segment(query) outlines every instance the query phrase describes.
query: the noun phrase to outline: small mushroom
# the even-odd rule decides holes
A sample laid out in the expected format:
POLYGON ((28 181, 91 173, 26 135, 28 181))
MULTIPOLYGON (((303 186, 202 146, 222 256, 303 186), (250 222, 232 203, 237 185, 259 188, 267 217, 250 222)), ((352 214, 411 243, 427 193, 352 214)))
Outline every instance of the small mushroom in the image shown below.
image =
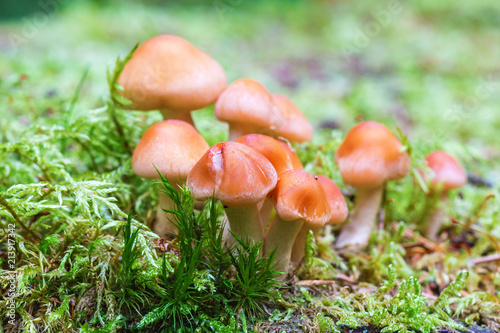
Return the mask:
POLYGON ((273 102, 272 96, 264 86, 255 80, 247 78, 243 78, 236 81, 229 85, 219 97, 215 105, 214 112, 215 116, 218 120, 229 123, 229 140, 233 141, 242 136, 253 133, 267 134, 273 136, 276 134, 276 130, 282 125, 283 121, 277 108, 273 102))
POLYGON ((313 128, 307 119, 292 101, 285 96, 277 94, 273 94, 272 97, 273 101, 281 115, 283 122, 281 126, 277 130, 277 135, 293 142, 303 142, 310 141, 313 136, 313 128))
POLYGON ((269 136, 260 134, 249 134, 236 139, 235 141, 251 147, 260 153, 269 160, 277 172, 278 176, 282 173, 289 170, 294 169, 295 162, 292 154, 290 154, 289 150, 285 149, 281 142, 269 136))
POLYGON ((444 151, 436 151, 429 154, 426 158, 427 165, 431 172, 427 173, 421 172, 425 181, 426 181, 430 190, 430 196, 438 199, 439 201, 434 209, 429 212, 429 216, 426 222, 426 237, 432 240, 435 240, 441 225, 444 219, 444 207, 448 199, 449 191, 460 187, 467 183, 467 174, 463 168, 454 158, 444 151))
POLYGON ((225 73, 221 66, 212 58, 181 37, 170 35, 160 35, 147 40, 139 46, 125 66, 117 82, 124 88, 121 94, 132 102, 127 108, 138 110, 160 110, 165 119, 179 119, 193 125, 192 118, 190 112, 214 103, 227 84, 225 73))
MULTIPOLYGON (((268 136, 260 134, 249 134, 239 138, 235 141, 246 145, 256 150, 269 160, 277 172, 278 177, 284 172, 296 168, 297 165, 296 156, 289 147, 285 148, 284 144, 280 141, 268 136)), ((269 194, 262 203, 260 208, 262 225, 263 229, 267 228, 273 207, 273 202, 269 194)), ((300 163, 300 169, 302 169, 302 165, 300 163)))
MULTIPOLYGON (((139 177, 151 179, 156 179, 160 178, 156 169, 167 178, 167 179, 175 189, 184 184, 187 177, 192 168, 209 148, 208 144, 192 125, 180 120, 166 120, 155 124, 148 128, 142 137, 134 151, 132 159, 132 169, 139 177)), ((168 233, 177 233, 177 228, 169 221, 173 218, 170 214, 166 214, 162 209, 175 209, 173 201, 166 194, 161 191, 159 197, 159 204, 156 216, 156 221, 152 228, 158 235, 163 236, 168 233)))
POLYGON ((256 243, 264 240, 259 211, 256 205, 261 201, 274 189, 277 181, 277 175, 273 166, 262 154, 243 144, 235 142, 223 142, 215 145, 206 152, 192 169, 187 180, 188 185, 191 189, 194 198, 200 200, 207 200, 213 196, 223 204, 232 233, 239 238, 244 239, 250 238, 256 243))
POLYGON ((268 255, 276 249, 275 255, 276 269, 287 273, 290 260, 291 252, 295 239, 305 221, 315 227, 321 227, 330 219, 331 214, 324 190, 319 182, 315 177, 303 170, 290 170, 281 174, 275 189, 272 194, 273 200, 275 204, 276 214, 265 236, 265 253, 268 255))
MULTIPOLYGON (((345 221, 348 215, 348 206, 342 193, 334 181, 327 177, 322 175, 317 175, 316 177, 325 192, 331 213, 331 217, 329 221, 327 221, 325 225, 333 225, 341 223, 345 221)), ((322 228, 322 227, 311 225, 305 222, 296 238, 292 249, 291 260, 296 264, 300 263, 300 262, 304 256, 305 245, 308 230, 312 230, 317 238, 322 228)))
POLYGON ((336 242, 338 248, 349 246, 365 246, 368 242, 382 198, 385 183, 392 180, 403 178, 409 173, 411 165, 409 157, 400 141, 383 125, 372 121, 368 121, 359 124, 349 131, 335 155, 335 159, 344 182, 356 188, 355 204, 349 221, 342 230, 336 242))

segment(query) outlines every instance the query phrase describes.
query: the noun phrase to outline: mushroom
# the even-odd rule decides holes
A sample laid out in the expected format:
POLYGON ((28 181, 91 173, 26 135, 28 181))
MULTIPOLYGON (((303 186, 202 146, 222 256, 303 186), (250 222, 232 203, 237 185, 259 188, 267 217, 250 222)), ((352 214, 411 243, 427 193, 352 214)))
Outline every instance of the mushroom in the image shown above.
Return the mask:
POLYGON ((147 40, 139 46, 121 72, 118 82, 123 88, 121 94, 132 102, 127 108, 139 110, 160 110, 165 119, 179 119, 193 125, 193 121, 190 112, 204 107, 213 103, 225 88, 227 83, 224 71, 216 61, 183 38, 171 35, 160 35, 147 40))
POLYGON ((437 206, 429 212, 429 216, 426 222, 426 237, 432 240, 435 240, 441 225, 444 219, 444 207, 447 201, 449 191, 453 189, 461 187, 467 183, 467 174, 463 168, 454 158, 444 151, 436 151, 429 154, 425 160, 431 172, 427 173, 421 172, 430 190, 430 195, 438 200, 437 206))
POLYGON ((268 134, 272 136, 276 135, 276 130, 281 126, 283 121, 277 108, 273 102, 272 96, 264 86, 255 80, 248 78, 244 78, 236 81, 229 85, 219 97, 215 105, 214 112, 215 116, 218 120, 229 123, 229 140, 233 141, 244 135, 254 133, 268 134))
POLYGON ((295 152, 291 147, 289 143, 287 142, 283 142, 282 140, 278 140, 278 141, 280 144, 287 152, 292 162, 293 168, 294 169, 302 169, 304 168, 302 163, 295 152))
POLYGON ((283 123, 277 130, 277 135, 293 142, 303 142, 310 141, 313 136, 313 128, 307 119, 291 100, 284 96, 277 94, 273 94, 272 99, 283 119, 283 123))
POLYGON ((213 146, 203 155, 190 172, 187 181, 188 185, 191 189, 194 199, 205 200, 213 196, 223 203, 232 234, 241 239, 250 238, 255 244, 264 240, 259 211, 257 206, 275 186, 277 181, 277 175, 273 166, 262 154, 243 144, 235 142, 222 142, 213 146))
MULTIPOLYGON (((297 164, 294 154, 289 147, 285 148, 282 142, 268 136, 260 134, 249 134, 239 138, 235 141, 246 145, 256 150, 269 160, 277 172, 278 177, 284 172, 295 168, 297 164)), ((267 227, 273 207, 273 202, 269 195, 264 200, 260 209, 262 226, 264 230, 267 227)), ((299 168, 302 168, 301 163, 299 168)))
POLYGON ((260 153, 269 160, 277 172, 278 176, 282 173, 289 170, 294 169, 294 165, 296 165, 293 155, 282 145, 280 141, 266 135, 258 134, 249 134, 236 139, 235 142, 241 143, 254 149, 260 153))
POLYGON ((265 252, 268 256, 272 251, 276 250, 274 259, 277 264, 276 270, 286 272, 288 269, 292 247, 296 237, 305 222, 315 227, 321 227, 330 219, 331 214, 324 190, 319 182, 314 176, 303 170, 290 170, 281 174, 275 189, 272 194, 273 199, 277 213, 270 226, 265 236, 265 252))
MULTIPOLYGON (((331 213, 331 217, 329 221, 327 221, 325 225, 333 225, 341 223, 346 220, 348 213, 348 209, 347 204, 342 193, 334 181, 327 177, 322 175, 317 175, 316 177, 325 192, 331 213)), ((322 228, 319 226, 309 225, 308 223, 304 223, 294 242, 292 250, 291 261, 298 265, 304 256, 305 245, 308 230, 312 230, 317 238, 322 228)))
POLYGON ((356 195, 354 208, 349 222, 345 226, 338 237, 336 245, 339 249, 348 246, 362 246, 367 245, 382 198, 385 183, 392 180, 403 178, 409 173, 411 165, 409 157, 400 141, 383 125, 372 121, 367 121, 359 124, 351 129, 335 154, 335 159, 344 183, 356 187, 356 195))
MULTIPOLYGON (((172 186, 176 188, 184 184, 189 173, 193 167, 201 157, 209 148, 208 144, 193 126, 183 121, 171 119, 159 122, 148 128, 142 137, 134 151, 132 159, 132 169, 139 177, 151 179, 159 179, 158 171, 165 176, 172 186)), ((177 229, 171 222, 172 216, 165 213, 162 209, 171 209, 175 208, 172 199, 160 190, 159 201, 156 217, 156 222, 151 229, 159 235, 163 236, 168 233, 176 233, 177 229)))

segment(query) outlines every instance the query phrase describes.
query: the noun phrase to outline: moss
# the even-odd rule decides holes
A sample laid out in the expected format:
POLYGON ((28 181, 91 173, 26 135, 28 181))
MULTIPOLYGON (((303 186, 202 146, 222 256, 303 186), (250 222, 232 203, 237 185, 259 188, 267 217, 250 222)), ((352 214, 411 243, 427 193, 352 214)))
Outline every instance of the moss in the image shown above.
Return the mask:
MULTIPOLYGON (((130 331, 139 325, 151 330, 183 329, 202 332, 303 331, 309 332, 406 331, 430 332, 441 327, 461 329, 478 324, 500 331, 500 277, 496 261, 487 256, 500 252, 499 199, 500 123, 495 71, 500 49, 490 42, 499 38, 493 18, 499 7, 493 0, 480 4, 453 1, 408 3, 367 45, 350 47, 357 36, 387 4, 381 0, 363 4, 319 2, 288 5, 286 10, 278 3, 240 4, 230 1, 222 17, 211 6, 193 9, 112 2, 103 8, 83 3, 67 6, 16 51, 0 37, 0 284, 0 315, 4 332, 66 331, 101 332, 130 331), (286 94, 302 108, 318 129, 313 142, 294 146, 307 171, 334 178, 351 204, 355 191, 342 183, 333 156, 347 129, 362 119, 382 121, 396 133, 398 128, 408 137, 403 142, 412 155, 413 176, 388 184, 377 230, 364 251, 338 252, 331 246, 339 227, 316 241, 309 236, 304 264, 298 268, 298 276, 284 285, 274 285, 272 268, 252 250, 235 257, 223 252, 218 239, 222 210, 214 204, 201 214, 194 213, 187 192, 178 214, 195 227, 185 243, 178 239, 160 239, 148 229, 156 213, 159 185, 136 177, 129 166, 131 153, 145 129, 162 118, 158 114, 122 110, 126 102, 117 93, 116 77, 134 44, 160 32, 180 33, 221 62, 230 80, 249 75, 264 82, 273 92, 286 94), (418 233, 433 202, 416 171, 429 151, 443 148, 459 158, 471 175, 469 185, 451 193, 446 210, 450 219, 445 221, 439 243, 429 243, 418 233), (11 277, 15 282, 15 318, 7 317, 11 277), (336 282, 328 285, 297 285, 300 279, 322 279, 336 282), (104 67, 119 54, 123 55, 110 72, 108 83, 104 79, 104 67), (202 237, 194 231, 206 230, 209 237, 202 237), (305 7, 319 15, 303 15, 305 7), (175 297, 187 303, 170 303, 175 297), (14 257, 9 255, 12 237, 14 257), (184 290, 182 298, 174 290, 184 290)), ((195 113, 195 123, 210 144, 226 139, 225 126, 215 121, 211 107, 195 113)), ((23 23, 1 24, 6 33, 22 34, 23 23)))

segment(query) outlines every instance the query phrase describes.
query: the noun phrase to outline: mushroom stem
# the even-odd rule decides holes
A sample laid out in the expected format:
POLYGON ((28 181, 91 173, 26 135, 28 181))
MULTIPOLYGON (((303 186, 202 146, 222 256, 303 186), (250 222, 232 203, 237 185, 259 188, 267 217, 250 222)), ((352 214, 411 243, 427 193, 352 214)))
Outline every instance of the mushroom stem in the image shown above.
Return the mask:
POLYGON ((265 254, 269 255, 272 251, 276 249, 274 257, 274 262, 277 263, 275 270, 287 273, 288 271, 292 248, 295 240, 304 222, 302 219, 298 219, 291 221, 283 221, 277 214, 271 224, 265 236, 265 254))
MULTIPOLYGON (((156 221, 152 227, 152 230, 161 237, 165 237, 168 233, 177 234, 178 230, 171 221, 175 218, 172 214, 163 211, 163 209, 170 210, 175 209, 175 205, 171 198, 167 194, 160 190, 158 209, 157 207, 156 221)), ((174 187, 177 188, 176 185, 175 183, 174 187)))
POLYGON ((274 209, 274 205, 273 201, 270 197, 266 197, 262 202, 260 206, 260 212, 262 225, 262 229, 265 231, 269 225, 269 221, 273 210, 274 209))
POLYGON ((442 192, 439 196, 437 205, 431 209, 426 222, 426 229, 425 233, 427 238, 434 241, 436 239, 442 223, 445 217, 444 211, 444 207, 446 204, 448 196, 446 192, 442 192))
POLYGON ((299 232, 294 241, 291 254, 291 260, 294 264, 298 265, 302 260, 305 254, 305 248, 308 230, 312 230, 314 234, 316 239, 318 238, 322 227, 311 227, 304 224, 301 228, 299 232))
POLYGON ((354 208, 350 220, 343 228, 337 240, 336 245, 337 248, 341 248, 349 246, 364 246, 368 243, 382 199, 384 187, 383 185, 373 188, 357 188, 354 208))
POLYGON ((226 243, 226 246, 231 243, 235 241, 234 240, 230 232, 230 228, 229 223, 227 216, 228 215, 224 215, 221 224, 222 237, 223 243, 226 243))
POLYGON ((257 204, 248 207, 238 208, 233 208, 229 207, 225 208, 226 215, 229 222, 231 232, 237 237, 243 240, 250 239, 255 244, 259 242, 263 242, 264 238, 263 231, 261 225, 260 213, 257 207, 257 204))
POLYGON ((234 124, 230 124, 229 129, 229 137, 228 141, 234 141, 243 136, 253 132, 251 129, 246 126, 242 125, 234 124))
POLYGON ((193 126, 194 126, 194 123, 191 114, 191 112, 175 112, 167 109, 163 109, 161 110, 160 110, 165 120, 170 119, 174 119, 183 121, 193 126))

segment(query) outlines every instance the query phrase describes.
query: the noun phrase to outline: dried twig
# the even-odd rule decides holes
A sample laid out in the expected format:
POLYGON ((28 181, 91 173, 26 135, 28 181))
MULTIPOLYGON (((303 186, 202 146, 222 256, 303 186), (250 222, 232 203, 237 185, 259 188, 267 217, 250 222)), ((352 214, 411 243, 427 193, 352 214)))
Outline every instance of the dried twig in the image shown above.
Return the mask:
POLYGON ((335 284, 335 281, 329 280, 303 280, 298 282, 298 285, 303 286, 311 286, 326 285, 330 285, 335 284))
POLYGON ((495 254, 481 257, 480 258, 472 259, 470 262, 475 265, 493 261, 500 261, 500 253, 495 254))

